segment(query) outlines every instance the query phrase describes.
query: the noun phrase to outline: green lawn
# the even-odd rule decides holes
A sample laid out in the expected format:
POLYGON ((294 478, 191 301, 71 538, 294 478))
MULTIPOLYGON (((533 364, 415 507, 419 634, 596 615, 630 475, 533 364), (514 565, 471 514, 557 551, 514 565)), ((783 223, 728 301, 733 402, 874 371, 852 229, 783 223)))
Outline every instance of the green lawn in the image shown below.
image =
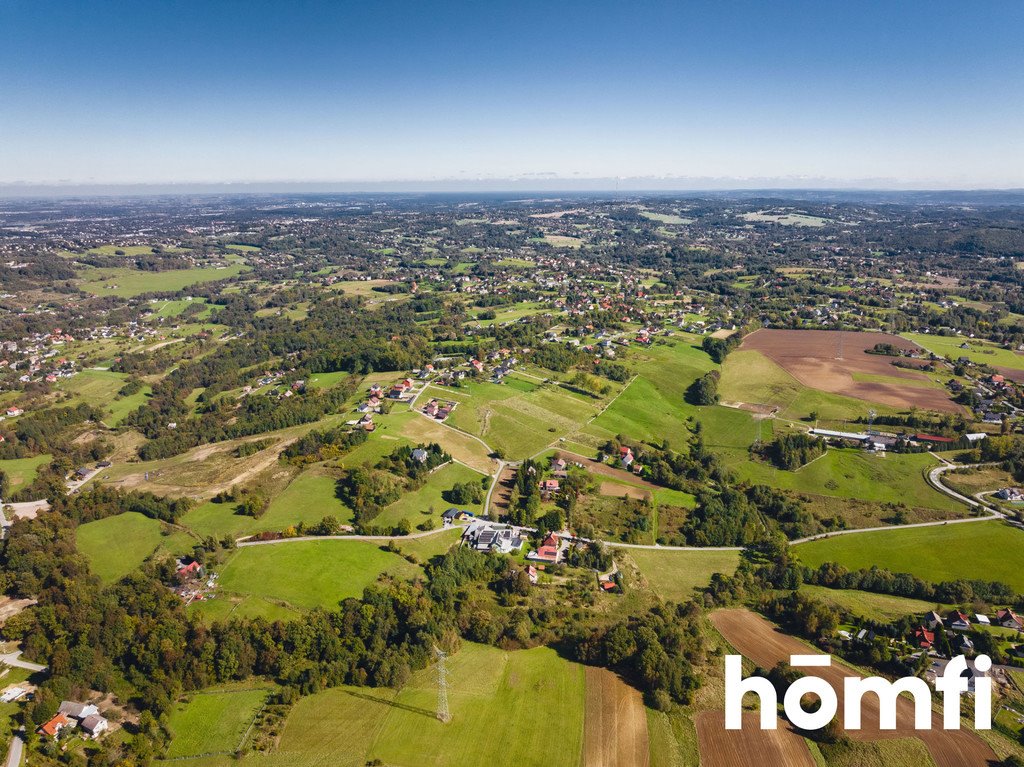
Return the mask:
POLYGON ((46 454, 28 458, 0 460, 0 469, 9 479, 12 492, 16 492, 21 488, 31 483, 35 478, 40 467, 46 464, 52 459, 52 455, 46 454))
POLYGON ((577 430, 600 410, 601 401, 573 393, 554 385, 541 386, 524 392, 523 387, 485 382, 470 382, 455 391, 451 399, 460 402, 448 420, 449 424, 480 437, 493 448, 503 450, 509 458, 520 459, 535 454, 559 438, 577 430))
POLYGON ((207 502, 190 511, 180 519, 181 524, 203 537, 212 536, 218 539, 226 535, 238 537, 268 530, 279 531, 297 523, 315 524, 328 515, 336 516, 343 525, 352 522, 352 511, 335 497, 335 479, 329 472, 318 466, 304 471, 291 481, 284 490, 272 499, 267 511, 259 519, 236 513, 237 504, 207 502))
MULTIPOLYGON (((413 527, 428 518, 425 513, 432 507, 435 513, 429 517, 434 519, 435 523, 440 524, 440 514, 446 509, 454 505, 445 501, 440 493, 450 489, 454 484, 467 482, 480 483, 483 475, 461 464, 450 463, 431 473, 423 486, 416 490, 405 494, 397 501, 386 508, 372 520, 372 524, 387 527, 392 527, 404 519, 408 519, 413 527)), ((478 514, 483 510, 483 502, 476 504, 462 504, 458 507, 478 514)))
POLYGON ((167 724, 173 739, 166 755, 170 759, 218 753, 233 753, 238 747, 245 732, 266 700, 267 690, 263 689, 212 691, 194 694, 185 702, 177 704, 169 715, 167 724))
POLYGON ((836 561, 850 569, 869 568, 874 565, 896 572, 907 572, 926 580, 935 582, 958 579, 1000 580, 1019 592, 1024 591, 1024 532, 998 521, 956 524, 837 536, 794 546, 791 550, 806 564, 815 567, 826 561, 836 561))
POLYGON ((224 595, 255 596, 281 602, 299 609, 311 609, 318 606, 333 607, 344 598, 361 596, 365 587, 371 584, 384 572, 403 578, 411 578, 420 573, 421 569, 397 555, 383 551, 373 542, 333 540, 291 542, 240 548, 230 558, 221 571, 219 585, 224 595))
POLYGON ((752 482, 768 484, 774 487, 812 494, 855 499, 880 503, 905 503, 908 507, 933 509, 952 513, 966 513, 964 505, 930 487, 924 479, 924 471, 939 464, 929 453, 905 454, 874 454, 856 449, 829 449, 826 454, 796 471, 779 470, 768 464, 746 460, 741 463, 730 464, 730 468, 742 479, 752 482))
POLYGON ((350 373, 344 372, 333 372, 329 373, 312 373, 306 383, 307 389, 326 389, 334 387, 348 377, 350 373))
POLYGON ((900 334, 923 348, 940 356, 948 356, 955 360, 962 356, 978 363, 983 363, 996 367, 1002 367, 1024 371, 1024 356, 986 340, 952 336, 912 333, 900 334), (962 349, 961 345, 967 343, 968 349, 962 349))
POLYGON ((804 584, 800 588, 801 593, 832 605, 862 618, 889 621, 908 615, 920 615, 936 608, 936 603, 921 600, 855 590, 834 589, 804 584))
POLYGON ((730 575, 734 573, 739 563, 739 551, 686 551, 629 549, 627 554, 636 564, 654 591, 665 600, 684 601, 694 596, 693 589, 708 586, 712 575, 716 572, 730 575))
POLYGON ((81 525, 76 529, 76 542, 79 549, 88 559, 91 571, 99 577, 104 584, 114 583, 134 570, 159 548, 175 553, 183 553, 190 550, 194 540, 182 533, 162 534, 166 528, 163 523, 135 512, 121 514, 81 525))
POLYGON ((82 290, 97 295, 112 295, 120 297, 131 297, 150 292, 174 292, 199 283, 225 279, 240 274, 249 268, 241 264, 236 263, 223 267, 204 267, 156 272, 141 271, 128 268, 90 268, 81 270, 79 274, 81 281, 80 286, 82 290))

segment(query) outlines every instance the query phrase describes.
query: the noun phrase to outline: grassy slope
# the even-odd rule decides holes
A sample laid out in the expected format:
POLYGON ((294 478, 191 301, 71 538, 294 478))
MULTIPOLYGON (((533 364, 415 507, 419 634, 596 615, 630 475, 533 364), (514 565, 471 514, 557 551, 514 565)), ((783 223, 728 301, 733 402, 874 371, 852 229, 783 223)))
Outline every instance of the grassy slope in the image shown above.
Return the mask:
POLYGON ((170 758, 189 757, 203 754, 234 751, 238 746, 242 736, 266 698, 266 690, 215 691, 193 695, 188 702, 177 704, 169 715, 168 726, 174 738, 166 755, 170 758))
POLYGON ((106 584, 113 583, 131 572, 160 547, 174 553, 181 553, 191 548, 192 539, 180 532, 166 536, 162 535, 164 524, 135 512, 128 512, 79 526, 76 532, 76 544, 89 561, 91 570, 106 584))
POLYGON ((920 346, 940 356, 949 356, 954 360, 962 356, 976 362, 1001 367, 1024 370, 1024 356, 1000 347, 993 343, 979 339, 968 339, 961 337, 947 337, 928 334, 902 333, 902 336, 911 340, 920 346), (969 345, 968 349, 959 348, 965 343, 969 345))
POLYGON ((734 573, 739 563, 739 553, 728 551, 723 552, 713 551, 702 552, 642 550, 628 550, 629 557, 633 559, 648 582, 657 594, 666 600, 683 601, 693 596, 693 588, 707 586, 713 573, 717 572, 728 574, 734 573))
POLYGON ((225 592, 280 600, 297 608, 332 607, 344 598, 361 596, 363 589, 375 581, 379 574, 386 572, 401 577, 411 577, 420 572, 419 568, 396 555, 382 551, 375 543, 352 541, 325 540, 321 541, 296 542, 241 548, 228 560, 221 573, 220 588, 225 592))
POLYGON ((935 608, 937 604, 921 600, 882 594, 877 594, 856 590, 832 589, 825 587, 809 585, 804 585, 800 587, 801 592, 861 617, 882 620, 893 620, 906 615, 919 615, 935 608))
POLYGON ((130 297, 150 292, 178 291, 194 284, 225 279, 242 273, 248 268, 238 263, 221 268, 215 267, 207 267, 156 272, 148 272, 127 268, 89 268, 80 272, 82 290, 98 295, 112 295, 122 297, 130 297))
POLYGON ((435 719, 436 683, 433 668, 418 671, 400 693, 387 689, 340 687, 300 699, 289 715, 278 750, 269 755, 247 756, 238 762, 227 756, 190 760, 191 767, 228 767, 234 763, 247 767, 361 767, 375 758, 390 767, 476 767, 480 765, 517 765, 521 767, 578 767, 581 753, 585 694, 583 668, 563 659, 547 647, 509 653, 491 647, 466 643, 449 661, 451 723, 443 725, 435 719))
POLYGON ((46 464, 53 458, 48 454, 28 458, 0 460, 0 471, 4 472, 10 481, 11 491, 15 492, 23 486, 30 484, 36 477, 39 467, 46 464))
MULTIPOLYGON (((449 463, 431 474, 421 488, 407 494, 386 508, 371 521, 373 525, 393 526, 403 519, 408 519, 414 527, 429 517, 424 512, 434 508, 433 520, 439 523, 439 515, 452 505, 444 500, 441 493, 451 488, 454 484, 468 482, 479 484, 483 475, 461 464, 449 463)), ((478 514, 484 508, 482 503, 463 505, 458 506, 478 514)))
POLYGON ((977 578, 1002 581, 1018 591, 1024 591, 1024 533, 998 521, 927 527, 839 536, 798 545, 792 549, 806 565, 816 566, 826 561, 837 561, 851 569, 868 568, 874 565, 896 572, 908 572, 929 581, 977 578))

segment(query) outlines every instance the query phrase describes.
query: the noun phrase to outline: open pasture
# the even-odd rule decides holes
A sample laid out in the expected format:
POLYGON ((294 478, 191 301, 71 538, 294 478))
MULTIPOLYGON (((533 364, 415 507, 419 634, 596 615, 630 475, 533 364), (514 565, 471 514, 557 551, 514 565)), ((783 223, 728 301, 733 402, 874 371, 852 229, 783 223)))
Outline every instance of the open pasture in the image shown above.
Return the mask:
POLYGON ((916 528, 908 528, 837 536, 796 545, 791 549, 805 564, 814 567, 829 561, 837 562, 852 570, 876 566, 895 572, 906 572, 931 582, 979 578, 1004 582, 1018 592, 1024 591, 1024 533, 1000 521, 981 521, 916 528))
POLYGON ((236 690, 214 690, 193 694, 184 702, 176 704, 169 716, 168 725, 172 738, 167 754, 168 759, 184 758, 210 754, 229 754, 237 750, 247 729, 266 700, 267 689, 240 689, 236 690))
POLYGON ((1018 381, 1024 381, 1024 355, 982 339, 972 339, 959 336, 943 336, 931 334, 903 333, 902 336, 917 345, 941 357, 949 357, 954 360, 964 357, 976 363, 987 364, 997 369, 1006 376, 1018 381))
POLYGON ((25 458, 0 460, 0 469, 8 478, 11 491, 15 492, 23 487, 32 483, 36 476, 40 467, 46 464, 53 458, 47 454, 25 458))
POLYGON ((174 292, 196 284, 225 279, 236 276, 247 269, 244 265, 236 263, 219 267, 202 267, 154 272, 125 268, 90 268, 79 271, 80 289, 96 295, 111 295, 121 297, 131 297, 152 292, 174 292))
POLYGON ((877 343, 889 343, 905 349, 917 348, 908 340, 887 334, 840 331, 761 329, 745 337, 740 348, 759 352, 778 364, 803 385, 815 389, 901 409, 917 408, 945 412, 961 412, 960 407, 951 401, 941 387, 930 388, 920 385, 921 379, 927 379, 926 374, 892 366, 890 357, 865 353, 877 343), (890 379, 906 379, 911 382, 906 385, 867 380, 855 380, 853 373, 875 374, 890 379))
POLYGON ((300 609, 311 609, 319 606, 332 608, 345 598, 361 596, 365 587, 375 582, 381 574, 386 573, 402 578, 412 578, 422 571, 396 554, 384 551, 374 542, 327 539, 241 547, 230 558, 222 569, 219 584, 225 594, 261 597, 300 609))
POLYGON ((91 571, 105 584, 114 583, 139 567, 148 557, 161 548, 171 553, 184 553, 190 550, 195 541, 184 533, 174 532, 161 522, 135 512, 128 512, 81 525, 76 529, 76 543, 78 548, 88 559, 91 571))
POLYGON ((634 562, 654 592, 666 600, 681 602, 694 597, 694 589, 707 586, 715 572, 732 576, 739 564, 739 551, 690 551, 643 549, 630 549, 627 554, 634 562))

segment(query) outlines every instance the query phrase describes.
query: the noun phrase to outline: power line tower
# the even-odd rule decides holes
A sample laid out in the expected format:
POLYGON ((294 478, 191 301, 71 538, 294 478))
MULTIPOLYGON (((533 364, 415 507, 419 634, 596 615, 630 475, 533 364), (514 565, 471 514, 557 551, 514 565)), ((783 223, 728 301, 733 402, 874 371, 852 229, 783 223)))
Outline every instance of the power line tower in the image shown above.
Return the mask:
POLYGON ((436 718, 443 723, 449 723, 452 717, 449 709, 448 696, 447 656, 445 652, 435 647, 435 651, 437 658, 437 667, 436 665, 438 688, 437 699, 436 718))

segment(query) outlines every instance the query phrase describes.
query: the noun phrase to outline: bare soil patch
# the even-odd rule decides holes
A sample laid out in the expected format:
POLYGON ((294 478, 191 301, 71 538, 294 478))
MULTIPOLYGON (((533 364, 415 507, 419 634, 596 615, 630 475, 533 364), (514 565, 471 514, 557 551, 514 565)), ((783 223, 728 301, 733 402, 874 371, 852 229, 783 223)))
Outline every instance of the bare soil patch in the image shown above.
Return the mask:
POLYGON ((649 747, 646 712, 640 692, 625 683, 615 674, 607 669, 588 666, 585 671, 586 696, 585 701, 584 744, 582 767, 647 767, 649 763, 649 747))
POLYGON ((612 482, 602 482, 599 491, 601 495, 621 498, 646 499, 651 497, 651 491, 643 488, 632 486, 627 486, 612 482))
MULTIPOLYGON (((879 730, 879 702, 877 696, 867 695, 862 698, 862 730, 846 732, 851 739, 867 741, 912 737, 919 738, 925 745, 938 767, 984 767, 997 761, 996 753, 976 734, 968 730, 942 730, 941 715, 933 715, 932 730, 915 730, 913 704, 907 697, 901 697, 897 704, 897 728, 893 730, 879 730)), ((788 663, 792 654, 807 654, 812 651, 806 644, 784 633, 761 616, 746 609, 724 609, 711 613, 710 620, 727 641, 741 654, 763 668, 773 668, 780 660, 788 663)), ((861 675, 833 660, 833 666, 814 669, 815 675, 827 680, 836 692, 839 699, 839 712, 843 711, 843 678, 861 675)), ((723 765, 760 764, 756 762, 716 763, 723 765)), ((737 736, 739 732, 728 732, 728 737, 737 736)))
POLYGON ((893 366, 891 357, 865 353, 877 343, 888 343, 903 349, 921 349, 908 340, 890 334, 844 331, 760 329, 745 337, 740 348, 760 352, 782 367, 801 383, 811 388, 899 408, 917 407, 921 409, 945 412, 962 412, 960 406, 950 400, 944 390, 914 384, 928 378, 924 373, 893 366), (911 381, 906 386, 895 383, 853 380, 853 373, 864 373, 911 381))
POLYGON ((0 627, 10 618, 19 613, 29 606, 36 604, 36 599, 17 599, 9 597, 2 597, 0 600, 0 627))
POLYGON ((786 723, 781 721, 777 730, 761 730, 757 714, 753 712, 744 713, 743 729, 739 731, 725 731, 724 712, 705 711, 695 719, 702 767, 753 767, 761 765, 785 765, 789 767, 814 767, 815 763, 803 738, 786 723))

